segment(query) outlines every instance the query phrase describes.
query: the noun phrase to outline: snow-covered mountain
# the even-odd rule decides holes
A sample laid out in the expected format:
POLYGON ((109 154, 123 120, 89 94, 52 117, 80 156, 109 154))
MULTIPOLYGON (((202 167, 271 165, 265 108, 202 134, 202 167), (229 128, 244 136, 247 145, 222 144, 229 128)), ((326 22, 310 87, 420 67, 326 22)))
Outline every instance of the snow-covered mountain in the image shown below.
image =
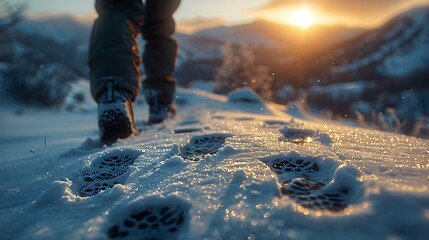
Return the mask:
POLYGON ((190 35, 186 34, 177 33, 173 36, 177 41, 179 45, 179 49, 177 62, 177 66, 180 67, 187 62, 199 61, 208 60, 218 59, 222 59, 223 55, 222 50, 223 43, 225 42, 214 39, 201 36, 190 35))
MULTIPOLYGON (((300 109, 288 110, 284 107, 263 101, 248 89, 237 90, 227 97, 200 91, 179 89, 176 101, 180 109, 176 118, 160 125, 146 126, 140 121, 148 115, 145 105, 135 104, 136 114, 141 133, 107 147, 98 142, 96 119, 97 111, 94 105, 86 113, 34 109, 1 100, 0 149, 0 230, 2 239, 65 239, 184 239, 256 239, 261 240, 284 239, 426 239, 429 234, 428 141, 411 137, 349 126, 315 118, 300 109)), ((80 88, 89 91, 88 82, 80 88)))
POLYGON ((396 78, 402 78, 407 79, 408 76, 420 72, 426 72, 429 67, 429 26, 429 6, 414 9, 404 13, 394 18, 379 28, 372 31, 365 35, 352 40, 344 44, 337 46, 332 54, 327 54, 325 67, 329 65, 329 72, 332 77, 331 81, 341 78, 351 81, 359 79, 396 78))
POLYGON ((9 31, 5 33, 0 40, 2 44, 2 49, 0 52, 0 62, 16 65, 20 64, 32 66, 41 66, 51 64, 62 65, 63 69, 81 77, 86 77, 88 71, 87 66, 87 57, 90 29, 90 25, 85 23, 80 22, 71 17, 65 16, 36 20, 25 19, 9 31))
POLYGON ((25 19, 18 24, 12 31, 17 32, 32 34, 49 38, 61 43, 64 43, 72 41, 75 42, 79 41, 83 44, 89 42, 90 31, 92 23, 84 22, 78 20, 70 16, 64 15, 59 15, 61 16, 43 18, 41 19, 25 19))

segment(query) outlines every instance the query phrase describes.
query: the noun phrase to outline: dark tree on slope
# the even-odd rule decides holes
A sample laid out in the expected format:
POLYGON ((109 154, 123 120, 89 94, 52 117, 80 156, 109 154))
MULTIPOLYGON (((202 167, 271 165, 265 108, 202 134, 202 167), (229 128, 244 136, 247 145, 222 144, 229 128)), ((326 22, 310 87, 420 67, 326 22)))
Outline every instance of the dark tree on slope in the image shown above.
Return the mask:
POLYGON ((7 30, 14 26, 20 21, 21 21, 23 17, 23 13, 26 7, 26 5, 19 3, 12 4, 5 0, 0 0, 0 34, 1 34, 7 30))
POLYGON ((4 89, 14 98, 18 101, 26 104, 43 106, 48 107, 61 107, 70 90, 69 83, 77 77, 74 74, 64 71, 65 67, 57 64, 39 65, 24 63, 14 65, 6 69, 3 73, 3 78, 1 82, 4 89))
POLYGON ((244 87, 250 87, 265 99, 270 100, 273 95, 272 87, 274 78, 270 73, 268 67, 262 66, 256 64, 253 49, 245 45, 234 45, 231 43, 226 43, 224 47, 224 58, 221 67, 219 68, 215 77, 216 83, 214 91, 221 94, 226 94, 237 88, 244 87))

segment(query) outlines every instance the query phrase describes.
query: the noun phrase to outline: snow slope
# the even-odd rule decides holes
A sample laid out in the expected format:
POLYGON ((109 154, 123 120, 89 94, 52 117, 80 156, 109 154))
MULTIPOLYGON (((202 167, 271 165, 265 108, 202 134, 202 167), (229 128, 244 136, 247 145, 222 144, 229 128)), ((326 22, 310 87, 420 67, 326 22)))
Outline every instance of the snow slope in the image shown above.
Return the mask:
POLYGON ((338 74, 356 72, 368 67, 375 69, 378 74, 387 77, 405 77, 417 71, 421 71, 428 67, 429 59, 427 52, 429 48, 429 27, 427 23, 429 19, 429 6, 422 6, 403 13, 392 19, 382 26, 365 35, 354 40, 344 46, 340 49, 336 50, 334 55, 328 57, 329 64, 335 62, 330 69, 331 74, 338 74))
POLYGON ((0 167, 0 239, 158 239, 425 239, 429 232, 429 141, 405 136, 342 125, 314 118, 298 119, 285 113, 285 108, 263 102, 249 90, 236 91, 227 98, 196 90, 180 90, 176 99, 180 112, 176 118, 162 125, 146 126, 140 119, 147 115, 147 109, 140 98, 136 107, 141 134, 118 142, 112 147, 100 146, 97 140, 96 108, 84 112, 46 111, 15 105, 6 101, 1 101, 0 149, 2 157, 0 167), (42 165, 31 152, 31 148, 46 165, 42 165), (48 142, 45 152, 44 139, 48 142))

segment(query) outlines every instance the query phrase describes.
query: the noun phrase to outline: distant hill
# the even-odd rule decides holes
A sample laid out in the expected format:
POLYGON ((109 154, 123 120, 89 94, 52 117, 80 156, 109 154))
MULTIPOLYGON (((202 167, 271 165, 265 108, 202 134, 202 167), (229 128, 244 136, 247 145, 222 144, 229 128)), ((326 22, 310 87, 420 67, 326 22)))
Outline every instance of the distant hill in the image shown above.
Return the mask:
POLYGON ((230 41, 234 43, 244 43, 256 47, 266 47, 279 49, 295 47, 304 41, 308 43, 313 42, 313 43, 318 42, 320 45, 320 41, 326 42, 330 41, 325 45, 333 45, 344 40, 350 39, 365 31, 365 29, 357 28, 350 28, 339 26, 313 26, 307 29, 303 29, 299 27, 286 25, 265 20, 260 20, 247 24, 232 26, 223 26, 202 30, 191 35, 197 36, 201 36, 222 41, 230 41))
POLYGON ((217 68, 221 64, 223 56, 222 49, 223 45, 227 42, 231 42, 235 44, 244 44, 250 46, 255 49, 258 61, 267 65, 282 76, 282 72, 285 68, 282 63, 287 65, 304 56, 314 56, 315 54, 344 41, 352 39, 367 32, 367 29, 357 28, 350 28, 339 26, 314 26, 305 30, 301 28, 264 20, 260 20, 247 24, 231 26, 220 26, 199 31, 188 35, 176 34, 176 38, 180 44, 177 77, 184 83, 197 79, 212 79, 214 73, 213 68, 217 68))
POLYGON ((396 83, 402 79, 409 81, 410 75, 414 78, 428 77, 429 70, 429 7, 421 7, 406 12, 392 19, 382 26, 363 35, 340 44, 333 47, 320 56, 317 63, 313 67, 319 67, 318 75, 328 82, 367 80, 373 80, 388 79, 392 80, 389 84, 396 83))
POLYGON ((0 62, 4 62, 13 64, 28 61, 28 64, 38 64, 42 65, 51 64, 60 64, 66 69, 63 71, 69 71, 80 77, 86 77, 88 71, 87 66, 87 60, 90 31, 91 25, 80 22, 73 18, 68 16, 57 17, 35 20, 26 19, 22 21, 15 27, 5 34, 2 40, 2 47, 4 47, 4 51, 0 51, 0 62))
POLYGON ((51 38, 58 42, 79 41, 83 43, 87 43, 89 41, 90 31, 92 23, 81 22, 74 18, 70 16, 64 15, 60 15, 62 16, 51 17, 40 19, 26 19, 21 22, 16 26, 14 31, 24 33, 33 34, 46 37, 51 38))

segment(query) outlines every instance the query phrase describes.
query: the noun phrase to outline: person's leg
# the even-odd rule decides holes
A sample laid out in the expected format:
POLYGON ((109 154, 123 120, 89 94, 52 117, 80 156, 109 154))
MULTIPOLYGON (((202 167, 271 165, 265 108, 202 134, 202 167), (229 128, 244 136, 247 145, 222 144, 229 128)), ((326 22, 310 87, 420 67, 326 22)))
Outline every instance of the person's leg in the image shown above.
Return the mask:
POLYGON ((141 0, 96 0, 96 8, 99 16, 95 21, 92 30, 90 42, 89 57, 88 62, 90 69, 91 92, 97 102, 100 96, 106 91, 107 82, 114 82, 115 88, 120 89, 125 92, 133 99, 137 96, 139 90, 140 80, 140 72, 138 66, 141 61, 137 39, 137 35, 140 33, 139 24, 142 24, 138 17, 142 18, 144 13, 144 8, 141 0))
POLYGON ((168 114, 175 113, 175 108, 172 104, 174 99, 176 82, 173 76, 177 54, 177 50, 178 46, 175 40, 171 37, 175 30, 175 23, 172 15, 180 4, 180 0, 146 0, 146 11, 144 23, 142 29, 143 38, 146 42, 144 50, 143 61, 146 77, 143 83, 144 93, 150 108, 149 115, 149 122, 153 123, 160 122, 167 118, 168 114))
POLYGON ((132 104, 138 93, 140 85, 140 72, 138 66, 141 61, 139 54, 139 48, 137 40, 137 36, 140 32, 140 18, 142 18, 144 13, 144 8, 141 0, 96 0, 96 6, 99 16, 94 23, 91 35, 89 55, 88 63, 90 68, 91 93, 98 104, 98 120, 100 131, 100 140, 103 142, 113 142, 118 138, 125 138, 132 134, 136 131, 132 104))

